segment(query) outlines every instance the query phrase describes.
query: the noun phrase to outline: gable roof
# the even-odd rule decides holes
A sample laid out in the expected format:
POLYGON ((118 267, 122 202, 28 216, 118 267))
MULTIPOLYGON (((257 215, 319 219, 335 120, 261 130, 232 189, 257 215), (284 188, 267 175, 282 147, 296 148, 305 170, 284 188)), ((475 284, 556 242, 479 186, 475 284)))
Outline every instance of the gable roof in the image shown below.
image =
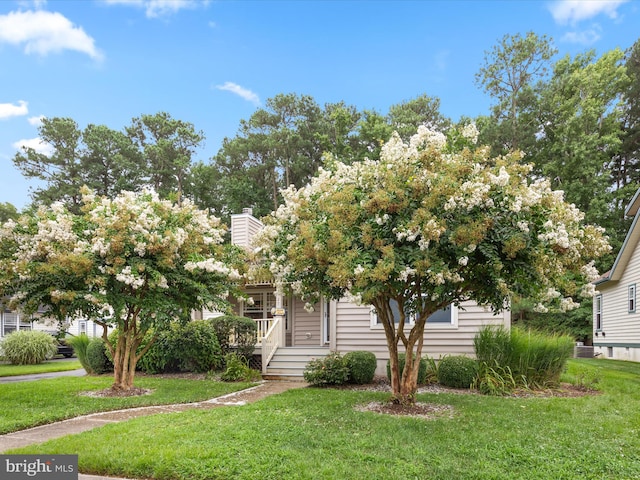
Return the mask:
POLYGON ((626 236, 623 244, 617 256, 613 266, 609 271, 601 276, 601 277, 593 283, 597 285, 610 281, 616 281, 620 279, 627 265, 640 238, 640 226, 638 226, 640 215, 640 187, 630 202, 625 211, 625 216, 634 216, 632 224, 626 236))

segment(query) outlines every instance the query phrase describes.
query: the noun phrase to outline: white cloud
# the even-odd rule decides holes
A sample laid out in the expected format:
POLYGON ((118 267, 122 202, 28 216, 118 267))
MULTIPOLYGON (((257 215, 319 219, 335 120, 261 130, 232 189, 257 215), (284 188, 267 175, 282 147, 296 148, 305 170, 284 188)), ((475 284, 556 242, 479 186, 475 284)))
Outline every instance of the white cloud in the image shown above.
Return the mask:
POLYGON ((145 10, 145 15, 149 18, 157 18, 172 15, 183 9, 194 9, 200 6, 205 6, 209 3, 208 0, 149 0, 104 0, 104 3, 111 5, 119 5, 130 6, 143 9, 145 10))
POLYGON ((20 100, 17 105, 10 103, 0 103, 0 120, 9 118, 14 116, 18 116, 27 115, 28 111, 27 102, 20 100))
POLYGON ((258 95, 250 90, 244 88, 232 82, 226 82, 222 85, 216 85, 215 88, 219 90, 228 91, 233 93, 248 101, 253 103, 256 105, 260 105, 260 100, 258 95))
POLYGON ((614 20, 618 17, 618 7, 629 0, 559 0, 549 4, 548 7, 556 23, 563 25, 569 24, 574 25, 584 20, 590 19, 603 14, 614 20))
POLYGON ((33 126, 38 127, 42 125, 42 120, 47 117, 43 116, 45 115, 39 115, 41 116, 36 116, 28 118, 28 123, 33 126))
POLYGON ((582 31, 573 31, 565 33, 561 39, 561 41, 589 46, 597 42, 601 37, 601 29, 598 25, 594 25, 591 29, 589 29, 582 31))
POLYGON ((87 54, 92 58, 98 60, 102 60, 102 55, 95 46, 93 38, 87 35, 81 27, 77 27, 60 13, 43 11, 19 11, 11 12, 5 15, 0 15, 0 43, 8 43, 14 45, 24 45, 24 51, 28 54, 36 53, 43 56, 52 53, 56 53, 66 50, 72 50, 87 54))
POLYGON ((38 153, 43 154, 47 156, 51 156, 54 151, 53 147, 49 144, 43 141, 38 137, 31 139, 23 139, 13 143, 12 145, 16 150, 20 150, 24 147, 28 148, 32 148, 38 153))
POLYGON ((31 7, 38 9, 43 8, 47 2, 46 0, 21 0, 17 2, 19 6, 26 8, 33 8, 31 7))

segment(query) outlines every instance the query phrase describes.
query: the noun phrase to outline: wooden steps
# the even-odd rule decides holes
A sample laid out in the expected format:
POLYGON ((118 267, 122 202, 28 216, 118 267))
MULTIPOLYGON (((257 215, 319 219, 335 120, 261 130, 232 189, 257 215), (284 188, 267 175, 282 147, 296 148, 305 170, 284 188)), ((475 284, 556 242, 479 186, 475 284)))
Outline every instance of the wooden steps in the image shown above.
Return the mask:
POLYGON ((264 379, 273 380, 304 381, 303 376, 304 369, 309 361, 326 356, 330 351, 328 347, 282 347, 277 350, 267 367, 267 373, 262 375, 264 379))

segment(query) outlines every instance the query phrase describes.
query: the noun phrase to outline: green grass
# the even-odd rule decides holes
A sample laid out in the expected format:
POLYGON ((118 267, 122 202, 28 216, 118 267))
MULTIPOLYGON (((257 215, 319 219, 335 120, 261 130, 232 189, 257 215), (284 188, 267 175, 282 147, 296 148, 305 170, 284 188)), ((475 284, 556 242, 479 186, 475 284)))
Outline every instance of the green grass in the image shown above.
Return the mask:
POLYGON ((524 398, 445 394, 420 394, 417 401, 454 406, 454 416, 432 420, 393 417, 355 410, 354 406, 387 399, 389 394, 313 388, 297 389, 245 406, 144 417, 14 451, 22 453, 79 454, 80 471, 88 473, 143 478, 180 480, 215 479, 533 479, 640 479, 640 364, 600 360, 571 360, 570 372, 599 369, 601 394, 575 398, 524 398))
POLYGON ((43 363, 35 365, 13 365, 6 363, 0 363, 0 377, 34 374, 56 372, 80 369, 82 367, 79 361, 74 360, 72 361, 47 361, 43 363))
POLYGON ((153 390, 153 394, 124 398, 106 398, 81 395, 81 392, 94 391, 107 388, 113 384, 113 376, 104 376, 64 377, 34 382, 27 382, 0 384, 0 397, 3 407, 0 411, 0 434, 6 433, 90 413, 140 406, 195 402, 208 399, 246 388, 253 384, 245 383, 225 383, 206 380, 164 379, 138 376, 135 381, 136 386, 153 390))

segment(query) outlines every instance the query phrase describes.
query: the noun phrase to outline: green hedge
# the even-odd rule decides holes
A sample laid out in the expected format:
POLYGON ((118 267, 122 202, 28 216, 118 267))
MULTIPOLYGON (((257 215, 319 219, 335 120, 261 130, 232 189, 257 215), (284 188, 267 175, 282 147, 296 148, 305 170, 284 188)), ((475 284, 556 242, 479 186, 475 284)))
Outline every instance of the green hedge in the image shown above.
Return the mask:
POLYGON ((250 318, 231 315, 224 315, 208 320, 215 330, 223 356, 233 352, 248 361, 253 354, 257 340, 257 325, 255 321, 250 318), (233 338, 234 344, 231 343, 233 338))
MULTIPOLYGON (((156 340, 149 350, 143 355, 138 364, 138 368, 144 372, 152 374, 174 372, 194 372, 203 373, 220 369, 223 364, 223 357, 216 332, 211 323, 204 320, 196 320, 183 324, 175 323, 167 330, 158 333, 156 340)), ((140 347, 141 351, 155 335, 154 331, 149 331, 140 347)))
POLYGON ((92 372, 96 374, 101 374, 113 371, 113 364, 107 352, 107 347, 103 339, 99 337, 96 337, 91 340, 87 346, 86 350, 87 362, 92 372))
POLYGON ((476 360, 465 356, 456 355, 454 356, 446 356, 439 361, 438 368, 437 377, 439 384, 454 388, 470 388, 478 376, 478 364, 476 360))
POLYGON ((349 371, 349 382, 356 384, 368 384, 372 382, 374 377, 377 366, 377 360, 374 353, 366 351, 353 351, 345 354, 344 357, 344 361, 349 371))

